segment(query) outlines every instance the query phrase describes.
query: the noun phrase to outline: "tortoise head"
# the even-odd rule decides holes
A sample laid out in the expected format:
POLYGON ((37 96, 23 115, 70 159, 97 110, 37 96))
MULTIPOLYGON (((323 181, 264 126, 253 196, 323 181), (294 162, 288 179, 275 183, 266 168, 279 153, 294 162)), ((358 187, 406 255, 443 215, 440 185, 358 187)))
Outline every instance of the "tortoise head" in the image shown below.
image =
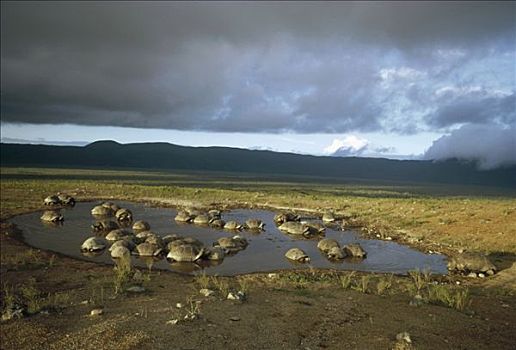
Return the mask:
POLYGON ((303 229, 302 234, 303 236, 307 237, 311 235, 311 230, 310 226, 306 225, 303 225, 303 229))
POLYGON ((202 248, 198 251, 200 252, 195 256, 196 257, 192 260, 195 261, 199 259, 203 256, 204 256, 206 252, 205 249, 206 248, 202 248))

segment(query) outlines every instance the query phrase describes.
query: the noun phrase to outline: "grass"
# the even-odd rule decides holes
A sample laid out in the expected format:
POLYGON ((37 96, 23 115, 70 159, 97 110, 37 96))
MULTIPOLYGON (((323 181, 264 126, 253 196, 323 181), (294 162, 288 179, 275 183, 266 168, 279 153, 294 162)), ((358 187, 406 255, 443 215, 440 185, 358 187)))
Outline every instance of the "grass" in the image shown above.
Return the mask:
POLYGON ((21 296, 25 302, 26 306, 26 309, 29 314, 34 314, 42 310, 44 306, 45 302, 40 296, 40 291, 36 288, 35 284, 35 280, 30 279, 27 283, 21 286, 19 290, 20 290, 21 296))
POLYGON ((421 272, 418 270, 408 271, 409 276, 414 284, 410 285, 409 286, 409 292, 415 296, 416 295, 421 295, 421 293, 424 287, 427 286, 430 281, 430 272, 427 270, 421 272))
POLYGON ((230 291, 230 287, 229 283, 226 278, 215 276, 211 276, 210 279, 211 283, 220 293, 223 298, 226 298, 230 291))
POLYGON ((92 284, 90 289, 90 293, 89 302, 91 304, 95 307, 101 307, 104 305, 105 299, 105 289, 103 285, 101 284, 92 284))
POLYGON ((239 286, 239 291, 243 292, 246 296, 249 292, 251 282, 249 277, 245 276, 240 276, 236 278, 239 286))
POLYGON ((376 287, 376 291, 378 295, 382 295, 386 293, 393 285, 394 276, 393 274, 389 274, 388 276, 381 277, 378 281, 376 287))
POLYGON ((45 293, 38 289, 34 278, 31 278, 22 284, 16 286, 5 283, 2 286, 2 314, 14 310, 18 308, 22 308, 26 314, 32 315, 44 311, 48 311, 57 310, 67 306, 70 304, 71 296, 68 292, 54 293, 45 293))
POLYGON ((183 319, 188 320, 194 320, 199 318, 201 314, 200 309, 200 303, 197 302, 193 297, 189 297, 187 300, 187 307, 185 308, 186 314, 183 318, 183 319))
POLYGON ((337 215, 351 216, 354 221, 380 230, 379 234, 402 238, 411 233, 424 236, 425 240, 451 247, 494 252, 516 253, 516 206, 513 192, 488 188, 431 185, 403 186, 396 184, 323 184, 309 178, 270 178, 260 182, 251 176, 238 178, 225 174, 177 173, 62 169, 1 168, 2 179, 1 184, 2 201, 0 217, 4 219, 19 213, 41 208, 41 202, 50 192, 67 191, 81 200, 113 197, 122 200, 150 201, 169 205, 221 203, 241 206, 264 205, 279 207, 302 208, 321 212, 327 209, 333 209, 337 215))
POLYGON ((114 271, 114 277, 113 282, 114 286, 115 294, 120 294, 124 292, 128 285, 133 275, 132 267, 131 262, 131 258, 132 257, 128 256, 121 258, 117 259, 115 264, 114 271))
MULTIPOLYGON (((34 249, 29 249, 22 252, 17 252, 13 254, 8 253, 4 254, 2 252, 1 264, 15 270, 29 270, 36 269, 47 266, 47 265, 38 252, 34 249)), ((52 267, 55 261, 55 255, 53 259, 48 261, 48 267, 52 267)))
MULTIPOLYGON (((425 242, 451 249, 462 248, 471 251, 516 254, 516 205, 514 192, 487 188, 430 185, 409 186, 396 184, 336 183, 316 183, 315 179, 270 177, 260 181, 253 175, 238 177, 220 173, 176 173, 108 170, 73 169, 0 168, 2 179, 0 183, 1 202, 0 219, 5 220, 14 215, 42 209, 42 201, 49 193, 68 192, 79 200, 112 199, 147 202, 167 206, 206 206, 213 203, 233 207, 265 206, 277 208, 301 209, 318 214, 330 209, 335 213, 363 226, 373 233, 396 238, 424 237, 425 242)), ((301 288, 311 283, 336 284, 343 288, 382 295, 394 289, 392 277, 386 276, 373 283, 370 277, 356 277, 354 272, 336 275, 309 270, 282 274, 277 283, 292 283, 301 288)), ((423 294, 428 301, 460 310, 467 309, 470 299, 469 291, 428 284, 430 277, 421 272, 410 274, 410 284, 407 288, 412 295, 423 294)), ((11 270, 26 270, 56 266, 55 255, 45 260, 37 250, 30 249, 21 253, 1 252, 1 266, 11 270)), ((39 299, 50 298, 27 285, 22 296, 19 286, 4 291, 4 303, 22 300, 34 310, 41 307, 39 299)), ((131 266, 117 266, 111 282, 117 294, 122 293, 131 279, 131 266)), ((230 289, 229 281, 223 278, 198 275, 195 281, 200 287, 212 286, 226 296, 230 289)), ((95 286, 92 298, 101 304, 106 286, 95 286)), ((247 279, 237 279, 241 291, 250 288, 247 279)))
POLYGON ((356 291, 358 291, 362 293, 367 294, 369 290, 369 284, 371 279, 371 275, 364 275, 354 283, 356 284, 350 287, 356 291))
POLYGON ((8 310, 14 310, 16 306, 17 302, 17 300, 14 287, 9 285, 5 282, 2 287, 2 313, 3 313, 8 310))
POLYGON ((339 276, 340 285, 345 289, 350 289, 352 284, 353 278, 357 272, 353 271, 352 272, 344 274, 339 276))
POLYGON ((471 298, 470 294, 469 289, 465 288, 452 288, 448 286, 442 285, 430 285, 428 291, 428 301, 435 304, 439 304, 462 311, 466 310, 471 304, 471 298))
POLYGON ((194 279, 195 284, 201 289, 209 289, 210 285, 210 277, 206 275, 206 273, 203 269, 203 271, 195 276, 194 279))

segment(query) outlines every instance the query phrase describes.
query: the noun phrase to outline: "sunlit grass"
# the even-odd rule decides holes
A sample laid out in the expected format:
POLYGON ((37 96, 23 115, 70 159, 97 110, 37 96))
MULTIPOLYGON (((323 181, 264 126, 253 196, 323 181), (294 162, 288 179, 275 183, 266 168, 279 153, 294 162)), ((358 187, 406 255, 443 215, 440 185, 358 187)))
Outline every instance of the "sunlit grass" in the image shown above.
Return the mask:
POLYGON ((304 210, 320 213, 328 209, 367 227, 375 227, 381 236, 387 236, 404 238, 413 235, 424 237, 425 241, 442 244, 446 246, 479 251, 516 253, 516 202, 512 193, 500 196, 501 190, 478 188, 471 188, 472 195, 464 195, 466 189, 459 189, 455 186, 420 186, 382 185, 314 183, 315 179, 303 178, 287 180, 278 177, 258 181, 251 175, 239 177, 215 173, 196 173, 192 174, 156 172, 70 169, 1 168, 2 178, 0 189, 2 197, 0 215, 3 220, 16 214, 42 208, 42 200, 50 194, 67 191, 79 200, 112 199, 149 202, 169 206, 190 204, 209 205, 214 203, 231 206, 263 206, 304 210), (479 196, 483 193, 498 195, 494 197, 479 196))

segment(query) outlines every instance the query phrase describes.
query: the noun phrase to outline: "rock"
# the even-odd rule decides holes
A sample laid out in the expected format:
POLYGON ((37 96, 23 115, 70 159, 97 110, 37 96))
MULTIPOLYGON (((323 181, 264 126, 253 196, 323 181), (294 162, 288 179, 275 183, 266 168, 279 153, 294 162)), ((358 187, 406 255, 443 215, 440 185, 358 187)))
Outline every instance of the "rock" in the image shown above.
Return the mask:
POLYGON ((227 299, 230 300, 234 300, 241 301, 245 300, 246 296, 244 295, 246 294, 241 291, 237 291, 239 292, 229 292, 227 296, 227 299))
POLYGON ((417 294, 409 303, 410 306, 420 307, 423 303, 423 299, 421 295, 417 294))
POLYGON ((485 273, 490 276, 491 276, 495 274, 495 271, 491 269, 492 270, 489 270, 485 273))
POLYGON ((4 321, 12 320, 10 319, 18 318, 18 319, 23 317, 23 309, 21 308, 17 308, 15 309, 8 309, 2 314, 1 319, 2 323, 4 321))
POLYGON ((472 278, 476 278, 477 276, 478 275, 474 272, 470 272, 467 276, 467 277, 472 278))
POLYGON ((483 273, 478 273, 478 277, 480 278, 484 278, 487 276, 483 273))
POLYGON ((183 308, 183 304, 179 302, 177 303, 176 304, 176 308, 183 308))
POLYGON ((403 230, 398 230, 397 233, 406 237, 407 240, 412 243, 416 243, 422 241, 424 238, 424 234, 416 232, 409 231, 403 230))
POLYGON ((240 321, 241 320, 240 317, 234 316, 229 318, 231 319, 229 320, 234 321, 240 321))
POLYGON ((140 286, 131 286, 126 289, 127 292, 137 293, 141 293, 146 291, 144 287, 140 286))
POLYGON ((267 276, 268 278, 273 279, 278 278, 278 274, 276 273, 269 273, 267 276))
POLYGON ((412 341, 409 333, 407 332, 401 332, 396 335, 396 340, 401 341, 405 341, 407 343, 412 343, 412 341))
POLYGON ((90 315, 91 316, 99 316, 103 314, 103 309, 98 308, 100 309, 95 309, 91 310, 90 315))
POLYGON ((193 320, 197 317, 196 316, 192 314, 188 314, 184 316, 183 319, 186 320, 193 320))
POLYGON ((215 293, 214 291, 209 289, 204 288, 199 291, 201 295, 206 296, 204 297, 208 297, 214 295, 215 293))

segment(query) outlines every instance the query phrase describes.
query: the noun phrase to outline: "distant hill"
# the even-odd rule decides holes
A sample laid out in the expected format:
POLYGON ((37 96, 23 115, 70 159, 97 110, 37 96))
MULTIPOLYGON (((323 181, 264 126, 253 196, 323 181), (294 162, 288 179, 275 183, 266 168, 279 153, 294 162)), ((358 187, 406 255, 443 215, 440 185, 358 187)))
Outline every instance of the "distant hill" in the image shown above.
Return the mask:
POLYGON ((238 172, 268 175, 307 176, 325 177, 344 180, 353 179, 422 183, 435 183, 494 186, 516 188, 516 166, 485 171, 479 171, 474 163, 467 163, 454 160, 439 162, 411 160, 399 160, 352 157, 347 158, 303 155, 259 150, 251 150, 222 147, 188 147, 165 143, 146 143, 122 144, 112 141, 98 141, 85 146, 62 146, 15 144, 2 143, 0 147, 0 166, 70 167, 93 168, 125 168, 155 170, 176 170, 238 172))

